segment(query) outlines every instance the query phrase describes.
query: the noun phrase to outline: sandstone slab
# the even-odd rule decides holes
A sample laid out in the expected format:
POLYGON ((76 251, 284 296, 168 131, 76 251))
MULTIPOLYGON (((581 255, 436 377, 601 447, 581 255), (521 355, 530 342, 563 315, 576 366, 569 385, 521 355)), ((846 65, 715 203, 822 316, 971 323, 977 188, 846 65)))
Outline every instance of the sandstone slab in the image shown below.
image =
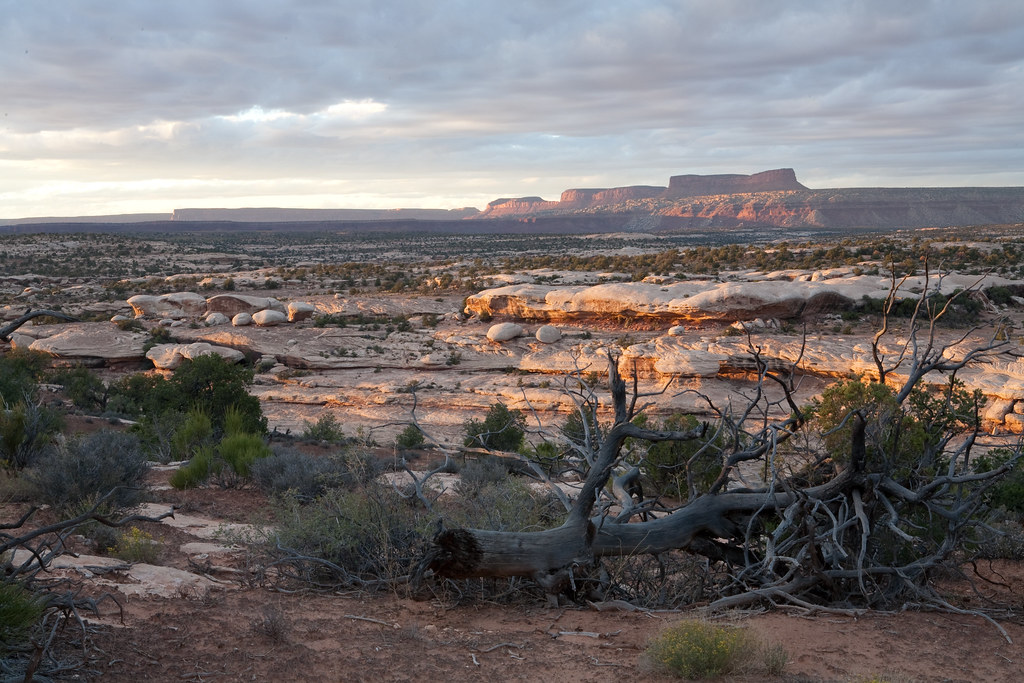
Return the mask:
POLYGON ((105 363, 114 363, 141 362, 146 358, 143 345, 147 338, 145 334, 122 331, 117 325, 107 322, 99 323, 74 323, 66 325, 62 331, 46 338, 34 340, 28 347, 32 350, 42 352, 59 359, 75 360, 87 363, 94 361, 105 363))
POLYGON ((262 297, 237 294, 223 294, 214 296, 207 300, 207 311, 212 312, 219 312, 231 317, 241 313, 253 314, 261 310, 269 309, 284 312, 285 308, 281 302, 271 297, 262 297))
POLYGON ((207 304, 206 299, 198 294, 190 292, 178 292, 160 295, 135 295, 126 301, 133 309, 137 318, 146 316, 177 319, 203 316, 207 311, 207 304))

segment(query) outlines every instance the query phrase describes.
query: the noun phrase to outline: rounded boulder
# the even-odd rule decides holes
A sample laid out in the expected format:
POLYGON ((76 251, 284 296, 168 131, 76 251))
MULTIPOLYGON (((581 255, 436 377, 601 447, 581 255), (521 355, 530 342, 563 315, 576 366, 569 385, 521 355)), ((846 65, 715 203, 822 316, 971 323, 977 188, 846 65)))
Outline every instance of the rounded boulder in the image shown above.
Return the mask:
POLYGON ((515 323, 505 322, 492 325, 487 332, 487 339, 494 342, 504 342, 518 337, 522 335, 524 330, 521 326, 515 323))
POLYGON ((535 336, 538 341, 545 344, 550 344, 558 342, 562 338, 562 333, 558 328, 551 325, 544 325, 537 329, 535 336))

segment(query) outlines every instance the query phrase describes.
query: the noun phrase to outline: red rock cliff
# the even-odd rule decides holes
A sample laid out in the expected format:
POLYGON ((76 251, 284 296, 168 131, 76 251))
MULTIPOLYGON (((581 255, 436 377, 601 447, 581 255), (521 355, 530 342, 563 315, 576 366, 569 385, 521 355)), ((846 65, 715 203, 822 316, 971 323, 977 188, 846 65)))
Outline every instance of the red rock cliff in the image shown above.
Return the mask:
POLYGON ((809 189, 797 181, 794 170, 790 168, 785 168, 766 171, 750 175, 734 174, 706 175, 687 175, 671 176, 667 196, 674 198, 680 197, 799 190, 809 189))

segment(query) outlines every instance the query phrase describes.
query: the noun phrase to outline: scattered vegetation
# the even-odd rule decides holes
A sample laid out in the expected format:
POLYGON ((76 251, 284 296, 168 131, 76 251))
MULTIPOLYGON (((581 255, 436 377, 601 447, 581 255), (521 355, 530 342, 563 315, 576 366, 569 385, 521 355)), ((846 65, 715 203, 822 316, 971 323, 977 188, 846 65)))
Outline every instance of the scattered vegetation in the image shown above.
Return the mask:
POLYGON ((692 680, 718 677, 745 670, 758 670, 770 676, 780 676, 784 670, 788 657, 781 648, 764 645, 743 628, 689 619, 666 629, 650 643, 646 651, 647 658, 658 668, 673 675, 692 680))

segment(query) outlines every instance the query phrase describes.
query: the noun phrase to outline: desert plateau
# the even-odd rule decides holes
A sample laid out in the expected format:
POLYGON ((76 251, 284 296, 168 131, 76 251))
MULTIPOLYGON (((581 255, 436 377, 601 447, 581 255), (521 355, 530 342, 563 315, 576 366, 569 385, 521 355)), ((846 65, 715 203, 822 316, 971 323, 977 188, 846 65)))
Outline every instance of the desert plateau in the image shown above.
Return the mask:
MULTIPOLYGON (((37 448, 61 450, 98 434, 143 435, 148 466, 126 513, 140 517, 128 531, 65 527, 40 545, 12 543, 18 533, 96 508, 30 507, 34 464, 6 470, 0 500, 8 567, 30 567, 29 547, 46 560, 45 580, 75 598, 50 625, 61 632, 37 667, 97 680, 314 680, 344 675, 345 680, 485 679, 499 673, 520 680, 618 681, 625 675, 664 679, 645 652, 651 639, 673 623, 695 619, 734 626, 786 653, 783 667, 735 669, 728 680, 847 681, 1013 680, 1021 659, 1021 528, 1012 504, 985 514, 985 536, 944 553, 915 585, 926 593, 877 602, 744 586, 724 538, 739 531, 716 530, 699 542, 722 546, 650 550, 662 567, 660 580, 628 553, 613 553, 577 578, 595 589, 573 589, 522 570, 455 570, 437 559, 426 588, 409 578, 439 529, 482 521, 448 501, 475 496, 499 532, 530 533, 515 516, 550 530, 562 517, 553 488, 570 511, 621 408, 607 394, 609 364, 644 404, 629 416, 643 430, 731 424, 744 435, 734 454, 793 423, 793 407, 813 405, 831 385, 876 375, 881 355, 890 385, 901 386, 914 374, 918 345, 940 348, 956 365, 956 391, 975 396, 977 429, 949 433, 951 449, 969 439, 976 458, 1018 445, 1024 424, 1024 254, 1020 224, 853 234, 718 232, 712 246, 704 234, 481 235, 301 233, 266 230, 217 233, 6 235, 0 251, 4 358, 42 357, 36 406, 65 415, 62 435, 37 448), (184 485, 174 477, 209 446, 182 445, 183 412, 164 425, 129 410, 128 377, 168 378, 208 356, 250 372, 247 387, 266 423, 260 459, 308 467, 327 462, 317 475, 271 474, 268 466, 229 476, 219 469, 184 485), (337 550, 321 557, 284 545, 288 516, 352 514, 316 508, 336 490, 324 478, 348 481, 358 458, 385 499, 440 521, 434 532, 421 527, 387 573, 367 560, 342 568, 337 550), (510 446, 467 437, 469 425, 487 425, 495 405, 517 416, 522 440, 510 446)), ((678 460, 653 466, 655 450, 632 443, 616 461, 607 490, 595 492, 595 514, 668 518, 691 502, 712 498, 678 460), (646 490, 621 496, 614 486, 633 468, 646 490)), ((810 475, 811 445, 731 460, 727 450, 714 457, 730 471, 722 496, 810 475)), ((915 380, 934 396, 951 387, 949 373, 934 371, 915 380)), ((912 526, 902 533, 927 556, 912 526)))

